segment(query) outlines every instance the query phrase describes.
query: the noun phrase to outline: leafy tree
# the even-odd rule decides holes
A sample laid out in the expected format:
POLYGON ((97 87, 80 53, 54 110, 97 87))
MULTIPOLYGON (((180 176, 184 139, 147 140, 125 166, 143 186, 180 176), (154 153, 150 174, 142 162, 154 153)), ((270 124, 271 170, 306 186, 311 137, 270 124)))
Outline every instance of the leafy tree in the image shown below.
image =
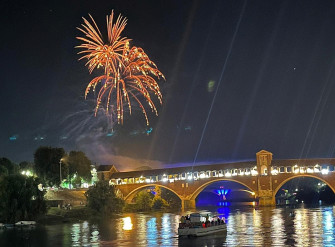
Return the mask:
MULTIPOLYGON (((60 183, 60 160, 65 156, 65 152, 63 148, 56 148, 41 146, 35 151, 34 155, 34 159, 36 174, 41 178, 49 185, 59 185, 60 183)), ((67 175, 67 171, 65 166, 63 167, 62 165, 62 176, 64 179, 67 175)))
POLYGON ((71 178, 74 174, 75 174, 80 177, 87 181, 91 181, 91 162, 83 152, 79 151, 71 151, 67 159, 67 163, 69 168, 69 174, 71 178))
POLYGON ((17 165, 13 163, 8 159, 4 157, 3 157, 1 158, 0 159, 0 175, 13 174, 17 172, 18 170, 18 169, 17 165))
POLYGON ((39 179, 31 177, 28 178, 18 174, 14 175, 10 175, 4 176, 0 178, 0 220, 5 222, 14 223, 20 220, 32 220, 38 215, 46 212, 46 205, 44 199, 44 192, 38 189, 39 179))
POLYGON ((161 196, 165 201, 166 199, 167 204, 172 208, 180 208, 181 206, 181 201, 179 197, 176 194, 169 190, 164 188, 162 188, 161 191, 161 196))
POLYGON ((34 169, 34 163, 29 162, 25 161, 23 161, 19 163, 19 169, 22 170, 29 170, 33 171, 34 169))
POLYGON ((136 209, 139 211, 147 211, 151 209, 152 201, 152 194, 147 192, 148 191, 142 191, 138 193, 135 198, 136 204, 136 209))
POLYGON ((110 185, 109 185, 108 181, 98 181, 95 185, 91 186, 85 194, 87 198, 88 207, 99 212, 103 214, 108 214, 121 212, 122 209, 124 205, 124 201, 116 195, 115 187, 110 185))
POLYGON ((158 209, 167 208, 169 207, 168 203, 163 199, 159 197, 154 197, 152 201, 151 207, 154 209, 158 209))

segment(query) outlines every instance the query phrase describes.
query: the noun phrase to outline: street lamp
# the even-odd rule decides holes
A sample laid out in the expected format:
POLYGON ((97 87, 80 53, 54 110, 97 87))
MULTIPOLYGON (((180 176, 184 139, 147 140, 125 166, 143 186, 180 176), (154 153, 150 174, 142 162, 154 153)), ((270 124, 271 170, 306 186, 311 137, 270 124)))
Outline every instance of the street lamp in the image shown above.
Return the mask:
POLYGON ((63 158, 61 158, 59 162, 60 176, 60 185, 61 187, 62 180, 61 167, 62 162, 63 158))

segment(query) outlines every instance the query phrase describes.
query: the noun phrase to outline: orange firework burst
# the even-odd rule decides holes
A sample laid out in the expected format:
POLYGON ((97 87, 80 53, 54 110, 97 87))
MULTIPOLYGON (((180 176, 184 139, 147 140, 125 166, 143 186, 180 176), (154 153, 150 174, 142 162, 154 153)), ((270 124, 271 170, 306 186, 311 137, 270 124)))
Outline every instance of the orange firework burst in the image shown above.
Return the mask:
POLYGON ((106 75, 116 73, 117 69, 117 65, 121 63, 125 45, 131 40, 120 36, 125 27, 128 20, 119 15, 115 23, 113 23, 113 18, 114 14, 112 10, 112 14, 106 17, 107 23, 108 40, 106 43, 104 42, 100 31, 96 23, 91 15, 89 15, 91 19, 92 24, 87 20, 83 17, 84 23, 81 28, 77 28, 84 33, 86 37, 76 37, 85 43, 75 47, 85 49, 77 54, 85 54, 78 60, 84 59, 88 59, 87 65, 91 74, 95 68, 104 67, 106 75))
POLYGON ((137 103, 140 107, 145 117, 148 126, 149 123, 147 113, 143 104, 143 100, 147 102, 153 112, 158 115, 156 107, 152 99, 150 94, 155 94, 159 102, 162 103, 162 95, 158 84, 154 77, 159 79, 161 78, 165 79, 163 74, 158 70, 156 65, 149 58, 142 48, 135 47, 129 48, 129 39, 120 36, 126 24, 126 20, 119 16, 116 23, 113 25, 113 12, 107 19, 107 28, 109 40, 109 45, 103 43, 99 29, 91 16, 90 16, 94 26, 84 19, 85 25, 81 25, 86 29, 79 29, 85 34, 87 38, 77 37, 81 40, 86 42, 76 48, 85 48, 79 53, 88 53, 81 58, 88 58, 89 71, 91 72, 96 68, 102 67, 106 70, 103 75, 95 77, 88 85, 85 92, 85 98, 92 87, 95 92, 95 89, 100 82, 102 84, 97 97, 97 103, 95 113, 96 114, 102 102, 105 101, 107 114, 111 103, 115 99, 118 123, 123 123, 124 109, 125 104, 129 110, 130 115, 132 111, 132 101, 137 103))

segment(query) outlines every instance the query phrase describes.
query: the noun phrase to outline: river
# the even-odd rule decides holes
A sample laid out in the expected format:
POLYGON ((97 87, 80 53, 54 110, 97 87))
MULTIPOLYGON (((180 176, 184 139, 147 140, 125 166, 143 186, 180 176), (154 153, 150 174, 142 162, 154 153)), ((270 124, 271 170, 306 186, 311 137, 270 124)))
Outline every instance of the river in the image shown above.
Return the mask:
POLYGON ((76 223, 66 223, 50 225, 40 225, 31 229, 0 229, 0 246, 102 246, 190 246, 194 247, 199 246, 335 246, 335 206, 313 207, 302 206, 295 209, 281 208, 224 207, 208 210, 227 219, 227 233, 225 234, 194 238, 178 238, 176 234, 181 213, 165 213, 161 212, 145 213, 127 213, 114 218, 105 219, 100 221, 83 221, 76 223))

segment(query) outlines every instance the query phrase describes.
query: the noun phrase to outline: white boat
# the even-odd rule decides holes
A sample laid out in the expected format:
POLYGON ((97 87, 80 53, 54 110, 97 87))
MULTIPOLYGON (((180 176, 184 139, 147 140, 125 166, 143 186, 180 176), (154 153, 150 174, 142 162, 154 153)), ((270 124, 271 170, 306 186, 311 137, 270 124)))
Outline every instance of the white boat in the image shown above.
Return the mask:
POLYGON ((195 213, 197 214, 191 214, 189 218, 190 219, 185 220, 185 222, 183 218, 181 219, 181 223, 179 224, 178 233, 179 236, 203 236, 216 233, 227 231, 227 227, 224 219, 215 218, 208 216, 210 215, 203 216, 199 214, 195 213))
POLYGON ((34 221, 20 221, 16 223, 15 222, 15 226, 32 226, 36 225, 36 222, 34 221))

